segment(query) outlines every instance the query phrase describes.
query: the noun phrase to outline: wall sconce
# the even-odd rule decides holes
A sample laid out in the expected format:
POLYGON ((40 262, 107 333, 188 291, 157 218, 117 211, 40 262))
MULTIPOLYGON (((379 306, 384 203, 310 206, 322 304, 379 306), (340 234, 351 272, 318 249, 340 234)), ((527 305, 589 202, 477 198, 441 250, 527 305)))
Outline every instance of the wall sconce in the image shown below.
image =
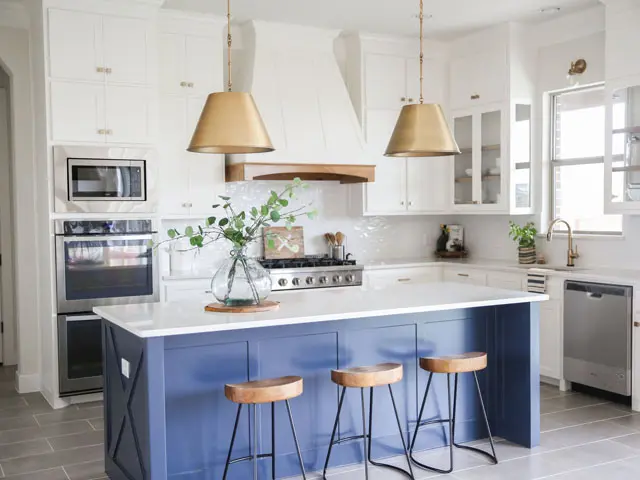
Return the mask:
POLYGON ((571 62, 571 65, 567 75, 567 79, 570 86, 575 86, 579 85, 580 78, 587 68, 587 61, 583 59, 579 59, 571 62))

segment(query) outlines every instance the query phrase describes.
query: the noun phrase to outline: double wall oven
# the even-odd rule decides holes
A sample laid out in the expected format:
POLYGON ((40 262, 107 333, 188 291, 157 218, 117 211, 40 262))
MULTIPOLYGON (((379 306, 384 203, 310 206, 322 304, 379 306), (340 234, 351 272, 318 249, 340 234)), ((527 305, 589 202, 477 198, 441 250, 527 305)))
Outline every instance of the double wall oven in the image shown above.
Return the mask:
POLYGON ((101 319, 91 312, 94 306, 154 302, 159 301, 159 282, 157 258, 150 244, 156 233, 151 220, 90 220, 86 221, 56 221, 56 250, 58 347, 60 392, 61 396, 101 391, 102 387, 102 340, 101 319))

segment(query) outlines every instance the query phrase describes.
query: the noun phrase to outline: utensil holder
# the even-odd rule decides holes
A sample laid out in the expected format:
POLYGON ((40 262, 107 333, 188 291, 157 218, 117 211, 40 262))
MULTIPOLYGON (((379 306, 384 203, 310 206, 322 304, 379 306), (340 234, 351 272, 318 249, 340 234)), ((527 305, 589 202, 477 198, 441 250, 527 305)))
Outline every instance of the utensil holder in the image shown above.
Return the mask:
POLYGON ((344 260, 345 258, 345 246, 343 245, 336 245, 331 247, 331 255, 333 259, 338 260, 344 260))

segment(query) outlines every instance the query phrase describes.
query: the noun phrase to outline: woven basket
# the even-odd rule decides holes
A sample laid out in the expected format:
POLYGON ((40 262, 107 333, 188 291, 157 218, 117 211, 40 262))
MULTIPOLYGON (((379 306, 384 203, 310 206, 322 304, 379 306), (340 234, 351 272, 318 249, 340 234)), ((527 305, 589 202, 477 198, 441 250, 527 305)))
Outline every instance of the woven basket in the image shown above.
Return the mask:
POLYGON ((537 259, 536 254, 536 247, 519 247, 518 252, 519 264, 535 264, 537 259))

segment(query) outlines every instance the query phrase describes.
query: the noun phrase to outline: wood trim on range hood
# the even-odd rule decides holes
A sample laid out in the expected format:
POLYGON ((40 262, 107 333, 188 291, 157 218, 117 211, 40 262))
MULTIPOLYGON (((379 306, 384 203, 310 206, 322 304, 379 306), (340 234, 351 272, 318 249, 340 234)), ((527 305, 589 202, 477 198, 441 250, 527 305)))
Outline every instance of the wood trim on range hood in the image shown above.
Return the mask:
POLYGON ((375 181, 375 165, 316 164, 270 163, 235 163, 226 165, 226 182, 233 182, 253 180, 292 180, 296 177, 308 181, 338 181, 343 184, 365 183, 375 181))

